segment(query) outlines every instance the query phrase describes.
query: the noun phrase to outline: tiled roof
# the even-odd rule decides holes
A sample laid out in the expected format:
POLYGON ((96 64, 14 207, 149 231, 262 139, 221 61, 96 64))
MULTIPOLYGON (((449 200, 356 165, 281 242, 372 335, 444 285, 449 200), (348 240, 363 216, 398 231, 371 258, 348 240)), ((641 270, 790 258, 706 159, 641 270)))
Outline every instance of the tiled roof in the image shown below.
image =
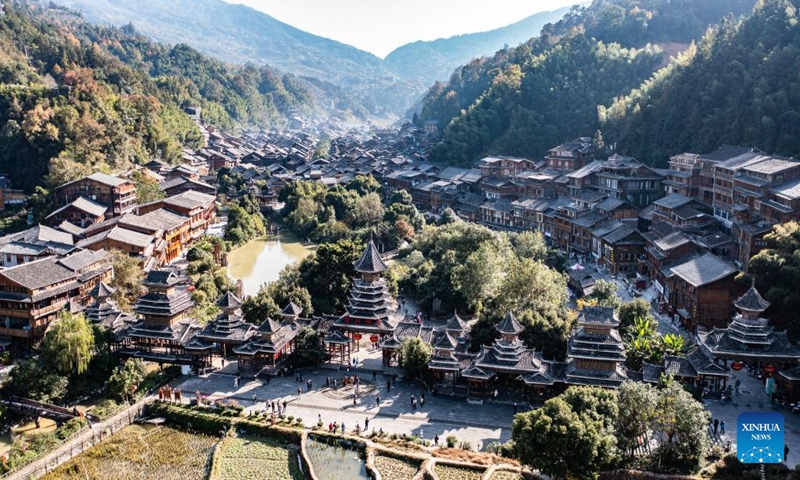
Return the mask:
POLYGON ((354 264, 356 271, 363 273, 381 273, 387 270, 387 266, 380 257, 376 247, 372 239, 369 240, 367 247, 358 260, 354 264))
POLYGON ((13 282, 29 289, 34 290, 65 281, 76 278, 75 272, 58 263, 57 259, 53 257, 47 258, 0 270, 0 276, 4 276, 13 282))
POLYGON ((524 328, 516 319, 511 311, 509 311, 504 319, 496 325, 496 330, 502 334, 507 334, 516 335, 522 332, 524 328))
POLYGON ((620 324, 613 307, 595 306, 585 306, 580 312, 578 318, 578 324, 605 325, 615 327, 620 324))
POLYGON ((734 306, 742 310, 747 310, 757 312, 762 312, 770 306, 770 302, 766 301, 755 288, 755 286, 751 286, 746 293, 734 302, 734 306))
POLYGON ((291 300, 282 311, 282 315, 291 316, 298 316, 302 313, 303 309, 292 301, 291 300))
POLYGON ((180 282, 178 276, 173 270, 151 270, 144 279, 143 285, 145 286, 166 287, 175 285, 180 282))
POLYGON ((694 287, 699 287, 721 279, 737 272, 737 268, 732 264, 719 258, 711 253, 706 254, 670 268, 673 273, 694 287))
POLYGON ((222 309, 233 309, 240 308, 242 304, 241 300, 235 296, 232 292, 226 290, 226 293, 216 302, 216 306, 222 309))
POLYGON ((115 176, 114 176, 98 172, 88 176, 87 178, 91 179, 99 183, 102 183, 111 186, 117 186, 121 185, 125 183, 129 183, 128 181, 115 176))
POLYGON ((72 254, 62 258, 57 262, 73 271, 79 272, 95 264, 104 260, 110 256, 106 251, 101 249, 97 251, 87 250, 83 250, 72 254))
POLYGON ((458 316, 457 312, 454 312, 453 316, 449 319, 444 328, 448 331, 455 332, 455 331, 462 332, 466 327, 466 322, 458 316))
POLYGON ((57 215, 70 207, 83 211, 95 217, 99 217, 105 214, 107 208, 106 206, 93 201, 85 197, 81 196, 76 199, 69 204, 62 207, 56 210, 46 217, 48 219, 57 215))

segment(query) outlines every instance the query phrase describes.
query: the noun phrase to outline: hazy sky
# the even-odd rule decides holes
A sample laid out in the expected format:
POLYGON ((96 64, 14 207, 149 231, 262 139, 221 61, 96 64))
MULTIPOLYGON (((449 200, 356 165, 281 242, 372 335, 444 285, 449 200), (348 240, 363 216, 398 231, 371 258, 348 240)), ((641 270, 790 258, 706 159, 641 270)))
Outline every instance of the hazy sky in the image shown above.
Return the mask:
POLYGON ((467 33, 484 31, 508 25, 540 11, 551 10, 581 2, 578 0, 225 0, 234 3, 241 3, 262 11, 286 23, 314 34, 340 41, 383 57, 401 45, 419 40, 429 40, 467 33))

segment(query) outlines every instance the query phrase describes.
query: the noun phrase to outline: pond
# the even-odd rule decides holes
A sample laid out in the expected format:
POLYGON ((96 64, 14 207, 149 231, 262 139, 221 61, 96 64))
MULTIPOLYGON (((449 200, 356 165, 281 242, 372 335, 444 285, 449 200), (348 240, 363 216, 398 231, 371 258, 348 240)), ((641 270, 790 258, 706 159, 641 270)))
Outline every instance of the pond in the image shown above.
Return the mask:
POLYGON ((340 480, 344 479, 365 480, 369 480, 370 476, 367 474, 365 462, 359 451, 339 446, 330 445, 326 443, 308 439, 306 445, 306 450, 310 461, 319 480, 340 480))
POLYGON ((235 280, 242 279, 244 286, 244 295, 255 295, 258 291, 262 284, 277 280, 280 272, 285 267, 308 256, 316 249, 316 245, 303 243, 293 234, 286 232, 279 235, 255 239, 232 251, 228 256, 228 275, 235 280))

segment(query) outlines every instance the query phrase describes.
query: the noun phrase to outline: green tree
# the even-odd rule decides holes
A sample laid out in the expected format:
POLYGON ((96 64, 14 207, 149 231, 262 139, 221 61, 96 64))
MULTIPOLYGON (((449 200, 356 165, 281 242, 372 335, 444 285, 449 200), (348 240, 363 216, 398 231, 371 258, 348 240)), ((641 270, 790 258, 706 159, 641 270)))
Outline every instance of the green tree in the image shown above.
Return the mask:
POLYGON ((325 350, 323 345, 321 333, 308 327, 302 327, 294 341, 297 347, 292 353, 289 358, 290 363, 296 368, 315 367, 320 365, 330 358, 325 350))
POLYGON ((262 286, 257 294, 249 296, 242 304, 242 310, 245 320, 256 325, 260 325, 267 317, 275 319, 279 317, 281 310, 274 300, 265 286, 262 286))
POLYGON ((411 337, 403 340, 400 350, 400 361, 402 369, 409 377, 418 378, 422 378, 427 369, 432 353, 430 345, 424 342, 418 337, 411 337))
POLYGON ((110 253, 114 272, 114 276, 110 282, 110 286, 115 289, 113 296, 121 310, 128 310, 130 306, 134 303, 140 292, 141 287, 141 283, 144 277, 144 272, 138 260, 117 249, 112 249, 110 253))
POLYGON ((601 393, 600 389, 577 389, 573 387, 566 394, 546 401, 542 408, 516 415, 513 423, 512 438, 517 456, 523 463, 540 470, 545 474, 559 478, 574 479, 595 478, 600 470, 613 464, 616 457, 616 440, 610 427, 616 421, 617 411, 615 394, 611 392, 601 393))
POLYGON ((685 472, 695 472, 709 447, 709 439, 706 433, 710 418, 708 410, 677 382, 670 377, 659 391, 657 407, 657 416, 654 428, 662 435, 663 440, 660 444, 655 454, 658 459, 658 466, 664 465, 685 472))
POLYGON ((112 396, 120 400, 125 401, 132 400, 135 392, 134 389, 138 387, 144 379, 147 374, 147 370, 145 364, 139 359, 127 359, 124 363, 115 370, 106 382, 106 391, 112 396))
POLYGON ((9 381, 4 385, 2 390, 4 394, 15 395, 44 402, 57 404, 62 402, 68 394, 69 378, 42 364, 41 359, 34 358, 19 361, 9 375, 9 381))
POLYGON ((641 446, 639 439, 647 440, 654 428, 658 413, 658 391, 650 384, 629 381, 624 383, 618 391, 618 400, 619 412, 616 423, 616 434, 619 450, 632 460, 636 449, 641 446))
POLYGON ((620 330, 625 331, 634 324, 635 319, 640 318, 646 318, 654 322, 656 322, 652 315, 652 310, 648 301, 643 298, 637 298, 633 300, 625 303, 620 306, 618 311, 618 315, 620 322, 620 330))
POLYGON ((384 208, 380 196, 374 192, 370 192, 358 198, 352 213, 352 221, 354 225, 358 227, 363 226, 374 226, 384 218, 384 208))
POLYGON ((49 329, 42 343, 41 352, 46 365, 62 375, 82 374, 86 371, 95 352, 94 332, 90 323, 81 315, 73 315, 63 311, 57 320, 49 329))
POLYGON ((591 297, 596 299, 599 306, 613 307, 616 311, 621 305, 621 301, 618 295, 618 286, 614 281, 598 280, 595 284, 591 297))
POLYGON ((155 180, 140 174, 135 180, 137 202, 140 204, 145 204, 164 198, 166 195, 159 185, 155 180))
POLYGON ((502 283, 504 275, 504 270, 507 260, 498 250, 496 245, 491 243, 484 243, 479 249, 469 255, 464 263, 455 267, 452 273, 452 285, 467 301, 468 307, 478 312, 482 309, 482 305, 490 298, 494 298, 502 283))
POLYGON ((310 295, 314 312, 325 314, 331 314, 341 311, 350 288, 352 280, 356 273, 353 264, 359 257, 363 251, 363 246, 350 239, 344 239, 331 243, 324 243, 318 246, 316 251, 301 261, 298 268, 300 285, 306 289, 310 295))

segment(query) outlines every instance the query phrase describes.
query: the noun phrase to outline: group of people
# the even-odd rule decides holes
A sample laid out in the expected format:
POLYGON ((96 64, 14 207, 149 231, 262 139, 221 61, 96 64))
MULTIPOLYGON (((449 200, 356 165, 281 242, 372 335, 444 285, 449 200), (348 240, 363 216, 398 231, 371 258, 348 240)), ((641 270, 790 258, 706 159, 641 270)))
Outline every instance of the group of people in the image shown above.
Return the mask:
POLYGON ((167 385, 164 385, 158 389, 159 401, 166 401, 172 403, 182 403, 182 394, 181 389, 177 388, 173 388, 167 385))

